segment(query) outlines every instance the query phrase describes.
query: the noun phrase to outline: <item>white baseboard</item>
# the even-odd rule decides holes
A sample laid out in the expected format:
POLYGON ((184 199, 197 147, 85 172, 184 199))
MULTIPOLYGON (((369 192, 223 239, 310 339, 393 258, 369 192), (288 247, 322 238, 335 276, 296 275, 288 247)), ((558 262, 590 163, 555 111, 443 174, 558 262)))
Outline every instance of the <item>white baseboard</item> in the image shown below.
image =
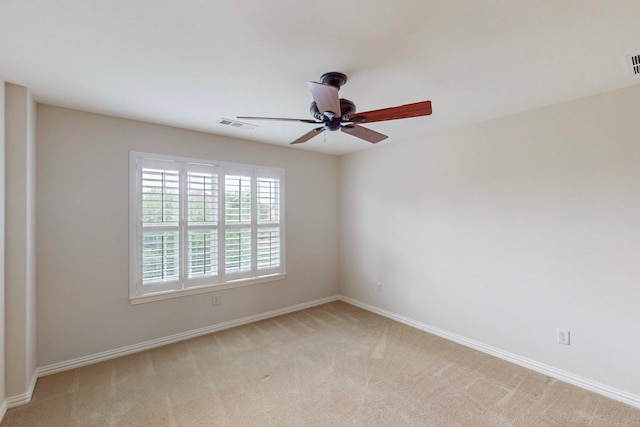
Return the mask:
POLYGON ((96 363, 115 358, 150 349, 193 338, 215 332, 297 311, 331 302, 338 300, 338 296, 333 296, 288 307, 217 324, 148 341, 69 360, 37 368, 37 375, 40 377, 96 363))
POLYGON ((482 343, 414 320, 409 318, 359 301, 345 296, 340 295, 338 299, 345 302, 404 324, 479 351, 557 379, 635 407, 640 409, 640 396, 629 393, 556 368, 482 343))
POLYGON ((26 392, 19 395, 7 397, 4 402, 2 408, 4 408, 0 417, 0 421, 1 421, 5 411, 12 408, 23 405, 28 404, 31 400, 38 376, 37 373, 37 369, 32 376, 26 392))
POLYGON ((339 300, 418 329, 474 349, 574 385, 635 407, 640 408, 640 396, 635 395, 573 374, 502 350, 440 329, 414 320, 409 318, 362 302, 345 296, 333 296, 288 307, 209 326, 99 353, 69 360, 37 368, 27 392, 20 395, 8 397, 5 401, 0 403, 0 420, 2 420, 7 409, 29 403, 34 390, 37 378, 56 373, 150 349, 200 336, 293 312, 339 300))
POLYGON ((8 409, 27 404, 31 401, 37 378, 48 375, 88 365, 146 350, 196 337, 246 324, 298 311, 338 300, 338 295, 316 300, 288 307, 217 324, 169 336, 111 350, 37 368, 33 376, 27 391, 19 395, 8 397, 0 404, 0 423, 8 409))
POLYGON ((5 398, 0 404, 0 423, 7 410, 22 405, 28 404, 31 400, 37 379, 44 376, 100 362, 170 344, 227 329, 294 312, 335 301, 340 298, 336 295, 267 312, 188 331, 115 349, 81 357, 37 368, 25 393, 5 398))

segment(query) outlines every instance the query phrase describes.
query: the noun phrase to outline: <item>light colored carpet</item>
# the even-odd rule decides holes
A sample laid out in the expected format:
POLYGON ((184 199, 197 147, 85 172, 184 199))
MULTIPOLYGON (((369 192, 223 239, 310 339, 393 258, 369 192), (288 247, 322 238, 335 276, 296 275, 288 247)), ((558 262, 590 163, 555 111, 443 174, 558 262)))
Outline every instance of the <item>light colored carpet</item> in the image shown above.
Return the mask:
POLYGON ((31 404, 7 411, 2 426, 342 426, 640 426, 640 410, 608 399, 340 302, 321 306, 39 379, 31 404))

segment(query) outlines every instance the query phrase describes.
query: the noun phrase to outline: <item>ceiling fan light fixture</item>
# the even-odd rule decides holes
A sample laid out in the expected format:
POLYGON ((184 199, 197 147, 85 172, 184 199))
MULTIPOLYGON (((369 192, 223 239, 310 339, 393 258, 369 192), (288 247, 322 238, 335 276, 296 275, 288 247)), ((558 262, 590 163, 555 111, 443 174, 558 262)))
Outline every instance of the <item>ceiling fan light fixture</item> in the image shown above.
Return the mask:
POLYGON ((341 127, 341 121, 342 120, 333 118, 329 121, 325 122, 325 126, 327 130, 332 131, 336 131, 340 129, 341 127))

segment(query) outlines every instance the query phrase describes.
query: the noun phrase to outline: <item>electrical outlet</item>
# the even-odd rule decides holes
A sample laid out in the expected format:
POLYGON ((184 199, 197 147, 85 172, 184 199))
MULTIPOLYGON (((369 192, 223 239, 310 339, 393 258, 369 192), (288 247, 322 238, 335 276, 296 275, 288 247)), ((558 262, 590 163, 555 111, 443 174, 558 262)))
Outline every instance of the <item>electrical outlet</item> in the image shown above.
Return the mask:
POLYGON ((557 332, 557 342, 561 344, 568 345, 570 345, 570 331, 566 330, 558 329, 557 332))
POLYGON ((212 306, 218 306, 220 304, 219 299, 217 295, 213 295, 212 298, 212 306))
POLYGON ((377 284, 377 292, 379 292, 379 293, 383 292, 383 288, 381 283, 379 281, 377 284))

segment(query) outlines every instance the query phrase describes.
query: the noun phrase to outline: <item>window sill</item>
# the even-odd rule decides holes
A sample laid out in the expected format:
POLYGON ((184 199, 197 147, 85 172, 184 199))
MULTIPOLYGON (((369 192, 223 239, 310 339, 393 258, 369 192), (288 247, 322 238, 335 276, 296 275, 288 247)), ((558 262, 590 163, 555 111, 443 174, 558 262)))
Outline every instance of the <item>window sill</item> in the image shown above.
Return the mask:
POLYGON ((203 286, 181 290, 173 290, 138 296, 133 296, 129 298, 131 306, 150 302, 163 300, 198 294, 214 292, 221 290, 240 287, 281 280, 286 279, 286 273, 276 274, 255 278, 240 279, 219 284, 203 286))

